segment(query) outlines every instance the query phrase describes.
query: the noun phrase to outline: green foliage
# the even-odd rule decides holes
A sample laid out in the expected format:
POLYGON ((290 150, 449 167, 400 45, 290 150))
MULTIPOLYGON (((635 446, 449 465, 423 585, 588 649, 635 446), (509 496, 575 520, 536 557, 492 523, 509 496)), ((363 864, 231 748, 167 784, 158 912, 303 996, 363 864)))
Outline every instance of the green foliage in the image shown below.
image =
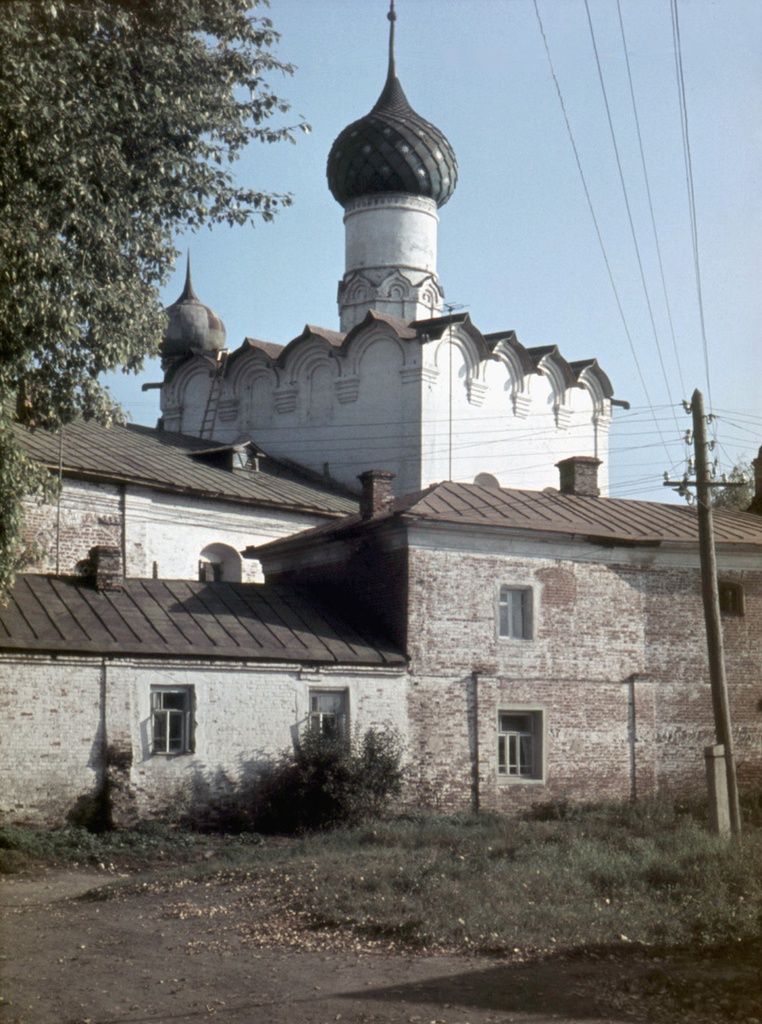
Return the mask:
POLYGON ((294 127, 275 125, 271 119, 289 109, 268 85, 268 76, 293 71, 270 52, 278 37, 269 20, 247 13, 259 0, 94 0, 82 4, 47 0, 9 0, 0 19, 0 151, 0 432, 0 506, 5 532, 0 550, 0 585, 6 584, 18 556, 17 495, 39 479, 14 451, 8 427, 14 405, 25 423, 54 428, 80 414, 106 421, 114 410, 98 375, 116 367, 137 371, 146 355, 156 354, 165 321, 158 293, 176 257, 175 232, 185 227, 270 219, 290 198, 237 184, 230 166, 250 141, 273 142, 294 137, 294 127))
POLYGON ((404 774, 401 743, 393 730, 368 729, 361 738, 350 739, 340 735, 324 735, 308 729, 294 749, 286 751, 274 762, 261 769, 234 801, 228 800, 228 814, 235 827, 240 825, 240 805, 245 805, 249 827, 259 832, 288 834, 352 825, 379 816, 392 798, 400 793, 404 774))
POLYGON ((735 483, 745 482, 743 486, 739 486, 724 488, 718 487, 712 489, 712 504, 714 509, 733 511, 747 511, 754 497, 754 472, 751 462, 743 460, 736 464, 727 476, 728 482, 735 483))
POLYGON ((170 855, 187 855, 192 839, 185 833, 154 823, 145 823, 136 829, 95 833, 83 827, 70 826, 48 830, 19 826, 7 826, 0 828, 0 873, 11 873, 36 863, 106 865, 117 859, 123 867, 136 861, 142 865, 170 855))
POLYGON ((30 495, 38 500, 50 500, 54 495, 56 484, 47 471, 19 450, 9 426, 0 413, 0 596, 4 593, 12 583, 15 572, 22 568, 30 553, 20 540, 23 522, 22 499, 30 495))

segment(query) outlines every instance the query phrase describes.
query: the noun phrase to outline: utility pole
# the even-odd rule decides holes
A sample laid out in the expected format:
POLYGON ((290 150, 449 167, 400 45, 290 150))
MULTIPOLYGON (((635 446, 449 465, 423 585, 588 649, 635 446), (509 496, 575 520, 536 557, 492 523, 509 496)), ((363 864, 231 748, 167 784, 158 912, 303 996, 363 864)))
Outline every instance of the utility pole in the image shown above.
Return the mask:
POLYGON ((697 492, 699 539, 703 602, 716 740, 724 749, 731 834, 738 836, 741 831, 741 824, 734 750, 725 670, 723 637, 721 621, 711 498, 711 488, 719 485, 711 480, 708 451, 709 447, 706 430, 707 420, 702 393, 697 388, 692 395, 690 410, 693 420, 696 477, 695 481, 682 480, 679 489, 684 494, 688 484, 695 484, 697 492))

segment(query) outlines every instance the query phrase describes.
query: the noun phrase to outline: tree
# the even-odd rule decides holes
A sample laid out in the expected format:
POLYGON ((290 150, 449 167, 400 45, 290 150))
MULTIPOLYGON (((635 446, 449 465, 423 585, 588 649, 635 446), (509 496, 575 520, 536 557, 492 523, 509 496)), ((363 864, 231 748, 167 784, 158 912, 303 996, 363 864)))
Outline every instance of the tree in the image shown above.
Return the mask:
POLYGON ((735 465, 727 476, 728 482, 737 484, 744 482, 742 486, 737 486, 724 488, 718 487, 713 488, 712 501, 713 508, 720 510, 735 511, 748 511, 754 497, 754 471, 750 461, 741 460, 735 465))
POLYGON ((249 142, 290 140, 307 125, 275 126, 271 119, 289 109, 267 84, 269 75, 294 71, 271 53, 278 36, 268 19, 248 13, 259 0, 6 0, 0 20, 0 364, 0 593, 8 586, 20 557, 19 495, 42 486, 42 471, 20 453, 11 430, 13 419, 52 430, 80 415, 106 422, 115 411, 98 375, 117 366, 136 372, 147 355, 156 355, 165 320, 158 294, 178 254, 173 241, 178 228, 269 219, 291 199, 237 184, 230 166, 249 142))

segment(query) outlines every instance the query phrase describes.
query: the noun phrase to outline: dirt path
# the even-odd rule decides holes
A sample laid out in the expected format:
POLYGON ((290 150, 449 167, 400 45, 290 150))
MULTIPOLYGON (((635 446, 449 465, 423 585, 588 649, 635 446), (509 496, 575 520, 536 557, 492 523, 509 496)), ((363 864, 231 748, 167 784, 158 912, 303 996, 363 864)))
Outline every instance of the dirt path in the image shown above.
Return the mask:
POLYGON ((642 953, 624 956, 599 951, 597 957, 499 960, 448 955, 409 955, 357 940, 352 935, 312 927, 295 909, 284 907, 278 890, 260 879, 217 878, 201 882, 177 881, 125 886, 126 879, 90 871, 50 871, 34 877, 10 876, 2 884, 3 924, 2 997, 0 1020, 6 1024, 133 1024, 140 1022, 190 1022, 215 1018, 228 1024, 327 1024, 331 1022, 412 1022, 424 1024, 617 1024, 646 1019, 672 1024, 712 1024, 722 1021, 762 1024, 759 968, 751 956, 695 963, 688 958, 655 959, 642 953))

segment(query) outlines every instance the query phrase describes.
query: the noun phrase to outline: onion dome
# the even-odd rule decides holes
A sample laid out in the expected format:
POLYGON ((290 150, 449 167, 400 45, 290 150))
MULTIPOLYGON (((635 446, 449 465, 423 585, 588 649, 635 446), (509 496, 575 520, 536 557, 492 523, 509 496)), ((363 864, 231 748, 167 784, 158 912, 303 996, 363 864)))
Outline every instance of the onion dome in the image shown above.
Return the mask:
POLYGON ((192 353, 217 353, 224 348, 226 336, 225 326, 219 316, 199 300, 194 290, 191 278, 190 258, 188 255, 186 279, 183 291, 177 301, 166 309, 169 320, 162 340, 161 353, 164 358, 173 358, 188 355, 192 353))
POLYGON ((393 0, 388 16, 390 23, 389 68, 384 89, 370 113, 346 127, 335 140, 329 155, 327 169, 329 187, 335 199, 343 206, 360 196, 383 193, 400 193, 431 198, 441 207, 452 196, 457 180, 457 162, 452 147, 442 132, 413 111, 397 78, 394 51, 394 26, 396 18, 393 0))

